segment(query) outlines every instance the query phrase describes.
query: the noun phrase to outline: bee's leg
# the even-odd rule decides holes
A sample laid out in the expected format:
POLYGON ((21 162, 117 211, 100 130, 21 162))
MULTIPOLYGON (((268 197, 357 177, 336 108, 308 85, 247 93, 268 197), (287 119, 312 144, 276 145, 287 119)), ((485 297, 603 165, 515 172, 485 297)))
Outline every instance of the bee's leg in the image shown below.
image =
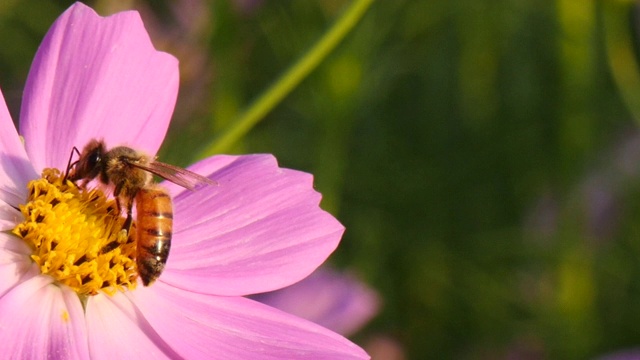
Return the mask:
POLYGON ((120 194, 122 189, 122 187, 120 186, 115 186, 113 194, 116 200, 116 204, 118 209, 119 214, 121 214, 122 213, 121 198, 120 194))
POLYGON ((119 215, 123 214, 122 213, 122 207, 120 202, 120 198, 118 197, 114 198, 116 199, 116 203, 118 214, 119 215))
MULTIPOLYGON (((132 222, 132 214, 133 200, 131 199, 127 199, 127 216, 124 224, 122 230, 126 232, 128 235, 130 228, 131 230, 132 222)), ((119 208, 120 208, 119 199, 117 202, 119 208)))
POLYGON ((116 186, 113 193, 116 200, 116 204, 118 209, 118 214, 121 215, 122 213, 122 205, 121 201, 124 201, 126 203, 127 215, 125 222, 123 225, 121 232, 124 232, 124 235, 128 235, 131 228, 133 219, 132 218, 133 197, 126 193, 121 195, 123 188, 122 184, 121 186, 116 186))
POLYGON ((79 161, 79 160, 72 163, 73 156, 74 152, 78 154, 79 157, 81 154, 79 150, 74 146, 72 149, 68 162, 64 177, 63 180, 63 184, 68 179, 70 174, 70 170, 75 166, 76 166, 79 161))

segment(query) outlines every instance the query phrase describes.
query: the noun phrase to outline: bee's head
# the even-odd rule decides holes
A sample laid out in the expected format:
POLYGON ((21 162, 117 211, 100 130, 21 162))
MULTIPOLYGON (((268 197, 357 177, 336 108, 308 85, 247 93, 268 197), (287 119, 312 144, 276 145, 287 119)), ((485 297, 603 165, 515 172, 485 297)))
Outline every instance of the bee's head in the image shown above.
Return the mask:
POLYGON ((69 176, 69 179, 74 182, 82 179, 90 180, 95 178, 101 174, 105 165, 104 160, 104 155, 106 152, 106 147, 103 141, 93 139, 84 148, 78 161, 71 165, 73 168, 69 176))

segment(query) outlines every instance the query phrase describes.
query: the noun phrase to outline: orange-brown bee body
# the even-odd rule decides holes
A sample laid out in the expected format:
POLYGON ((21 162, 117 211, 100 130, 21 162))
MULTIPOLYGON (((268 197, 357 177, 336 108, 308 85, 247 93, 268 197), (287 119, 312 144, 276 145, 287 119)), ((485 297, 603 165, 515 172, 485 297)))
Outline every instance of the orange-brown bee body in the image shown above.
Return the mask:
POLYGON ((93 139, 86 145, 81 153, 74 146, 68 163, 65 178, 75 182, 81 180, 83 188, 90 181, 97 178, 104 184, 115 186, 113 191, 119 212, 124 208, 127 216, 122 229, 128 233, 132 224, 132 209, 135 201, 137 212, 137 260, 138 274, 146 287, 159 277, 165 266, 169 253, 171 243, 173 210, 170 196, 165 189, 153 184, 152 173, 190 190, 195 190, 196 186, 216 184, 216 182, 193 172, 168 164, 156 161, 145 154, 124 146, 120 146, 107 150, 104 141, 93 139), (73 153, 79 154, 79 159, 72 163, 73 153))
POLYGON ((137 245, 137 256, 136 260, 139 275, 144 285, 147 286, 157 279, 163 271, 168 257, 171 244, 173 217, 172 200, 166 190, 158 186, 149 186, 139 190, 135 198, 136 202, 137 219, 136 223, 137 245))

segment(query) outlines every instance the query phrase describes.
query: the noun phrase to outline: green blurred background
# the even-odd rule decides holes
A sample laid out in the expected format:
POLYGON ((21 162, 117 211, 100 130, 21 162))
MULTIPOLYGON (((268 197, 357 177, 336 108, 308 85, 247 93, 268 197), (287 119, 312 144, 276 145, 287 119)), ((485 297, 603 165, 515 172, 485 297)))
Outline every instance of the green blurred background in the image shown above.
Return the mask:
MULTIPOLYGON (((409 359, 584 359, 620 349, 640 347, 640 138, 639 14, 633 1, 557 0, 455 0, 405 1, 375 1, 363 19, 329 57, 273 111, 226 153, 274 153, 282 166, 315 173, 317 189, 324 194, 323 207, 337 216, 348 228, 342 243, 330 261, 338 267, 353 271, 380 293, 384 303, 379 315, 352 339, 365 347, 378 336, 396 339, 409 359)), ((160 155, 164 161, 185 166, 197 159, 203 148, 315 43, 352 2, 344 0, 314 1, 98 1, 87 2, 103 14, 131 8, 140 10, 156 46, 177 56, 181 63, 181 93, 169 137, 160 155)), ((49 26, 71 1, 11 1, 0 2, 0 85, 16 120, 23 87, 34 52, 49 26)))

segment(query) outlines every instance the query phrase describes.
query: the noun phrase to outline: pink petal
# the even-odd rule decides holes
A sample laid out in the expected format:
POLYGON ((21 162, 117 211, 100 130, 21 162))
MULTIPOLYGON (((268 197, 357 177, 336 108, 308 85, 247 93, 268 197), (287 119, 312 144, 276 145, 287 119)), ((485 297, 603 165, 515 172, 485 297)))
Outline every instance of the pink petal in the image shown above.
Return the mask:
POLYGON ((174 236, 166 270, 160 279, 177 287, 203 293, 219 295, 242 295, 273 290, 295 283, 314 271, 337 246, 344 230, 343 226, 333 217, 319 208, 320 194, 313 190, 311 175, 278 167, 274 157, 266 155, 215 158, 204 161, 191 169, 202 174, 209 174, 211 169, 217 168, 210 177, 218 182, 218 186, 207 186, 194 192, 184 191, 174 198, 174 236))
POLYGON ((291 314, 311 321, 338 333, 346 336, 354 333, 367 323, 378 311, 380 302, 377 293, 350 274, 341 273, 335 270, 325 267, 321 267, 308 277, 299 282, 288 287, 269 293, 255 295, 253 299, 291 314))
POLYGON ((140 289, 127 293, 156 332, 182 357, 190 359, 210 358, 229 359, 369 359, 368 355, 357 346, 341 336, 319 326, 248 299, 240 297, 221 297, 187 292, 159 283, 152 287, 140 289))
POLYGON ((10 230, 14 228, 18 222, 22 220, 23 216, 17 208, 18 204, 10 204, 0 200, 0 231, 5 231, 10 230))
MULTIPOLYGON (((27 194, 27 190, 26 186, 28 181, 37 177, 37 175, 30 163, 23 145, 14 126, 2 94, 0 91, 0 208, 4 208, 3 203, 16 207, 26 199, 27 194)), ((6 226, 2 226, 2 222, 0 219, 0 230, 6 230, 6 226)))
POLYGON ((157 151, 165 135, 175 103, 178 87, 178 61, 169 54, 157 52, 152 45, 138 13, 134 11, 123 12, 104 18, 100 17, 90 8, 80 3, 75 3, 57 19, 47 34, 36 55, 26 84, 22 108, 20 129, 25 138, 27 152, 37 171, 45 167, 65 168, 73 146, 81 148, 92 138, 104 138, 109 148, 122 143, 153 154, 157 151))
POLYGON ((0 349, 0 358, 7 359, 43 359, 47 358, 66 359, 87 359, 89 355, 86 339, 86 331, 82 306, 76 293, 63 286, 52 285, 53 279, 45 276, 36 276, 22 283, 0 298, 0 338, 2 342, 0 349))
POLYGON ((10 234, 0 232, 0 297, 3 295, 17 284, 40 273, 37 265, 30 259, 31 249, 27 246, 25 242, 10 234))
POLYGON ((129 299, 120 293, 113 296, 100 294, 92 297, 87 302, 86 313, 89 341, 89 346, 91 350, 91 359, 162 359, 179 358, 154 331, 146 320, 136 310, 129 299))

